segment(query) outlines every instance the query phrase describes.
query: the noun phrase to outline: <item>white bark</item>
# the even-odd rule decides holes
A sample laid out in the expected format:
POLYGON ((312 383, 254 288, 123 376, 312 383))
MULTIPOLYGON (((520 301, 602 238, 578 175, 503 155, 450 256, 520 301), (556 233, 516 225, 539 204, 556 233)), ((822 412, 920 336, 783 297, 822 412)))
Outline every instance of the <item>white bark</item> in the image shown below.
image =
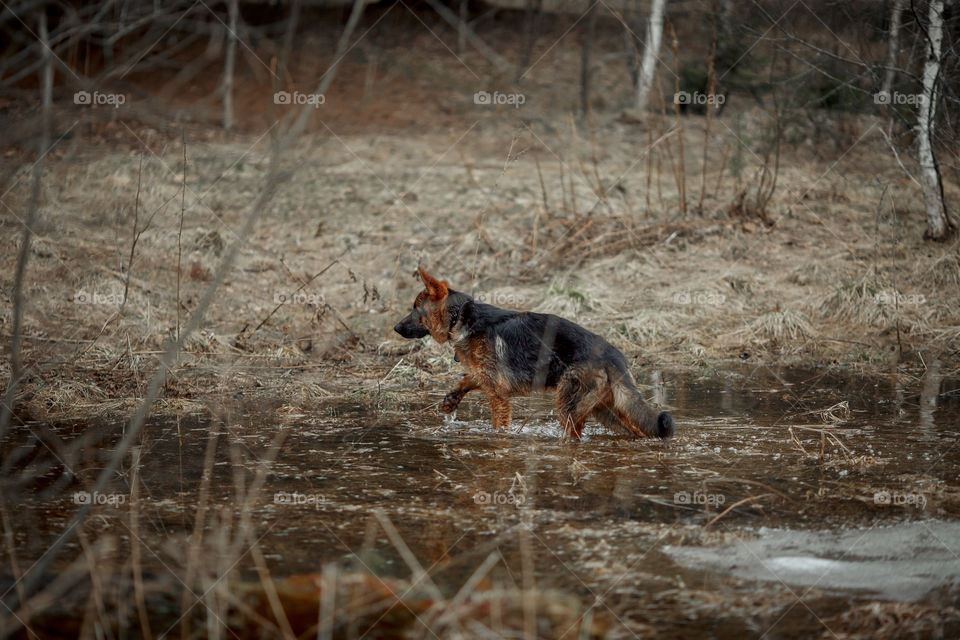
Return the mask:
POLYGON ((890 93, 895 75, 899 49, 899 34, 903 9, 907 0, 894 0, 891 11, 889 32, 888 33, 888 49, 886 63, 885 73, 880 92, 889 95, 890 93))
POLYGON ((640 70, 637 77, 636 96, 636 109, 646 109, 653 83, 655 70, 662 39, 665 5, 667 0, 651 0, 651 12, 646 32, 646 40, 640 70))
POLYGON ((945 239, 952 230, 943 199, 939 173, 934 154, 932 142, 938 93, 942 39, 943 35, 943 0, 931 0, 929 6, 929 23, 927 29, 928 39, 922 77, 923 94, 918 107, 918 119, 919 157, 921 184, 926 211, 927 223, 926 237, 938 240, 945 239))

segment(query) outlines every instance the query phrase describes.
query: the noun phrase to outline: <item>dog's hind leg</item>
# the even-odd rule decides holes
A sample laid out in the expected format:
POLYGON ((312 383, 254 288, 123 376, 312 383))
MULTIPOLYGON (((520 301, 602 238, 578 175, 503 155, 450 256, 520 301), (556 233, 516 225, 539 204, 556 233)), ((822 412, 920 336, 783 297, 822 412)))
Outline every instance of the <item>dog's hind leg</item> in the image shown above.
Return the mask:
POLYGON ((557 411, 563 431, 564 439, 580 440, 586 420, 601 402, 602 398, 601 385, 594 372, 589 370, 570 370, 562 377, 557 386, 557 411))

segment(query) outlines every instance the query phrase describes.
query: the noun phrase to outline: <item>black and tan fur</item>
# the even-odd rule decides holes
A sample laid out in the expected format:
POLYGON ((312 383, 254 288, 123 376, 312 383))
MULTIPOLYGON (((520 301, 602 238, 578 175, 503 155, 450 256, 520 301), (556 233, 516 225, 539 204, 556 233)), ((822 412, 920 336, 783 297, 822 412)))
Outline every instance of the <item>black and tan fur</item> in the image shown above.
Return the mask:
POLYGON ((442 408, 447 413, 454 411, 467 393, 478 388, 485 393, 490 404, 493 426, 499 430, 508 427, 511 419, 511 397, 546 389, 556 389, 557 410, 566 438, 580 439, 585 422, 591 417, 615 432, 635 437, 669 438, 674 432, 673 418, 666 412, 657 413, 646 404, 635 386, 623 354, 601 337, 572 322, 551 314, 510 311, 476 301, 468 295, 451 289, 446 281, 439 281, 420 267, 419 274, 425 288, 416 298, 411 313, 393 327, 402 337, 413 339, 431 335, 438 343, 452 342, 457 358, 469 371, 445 397, 442 408))

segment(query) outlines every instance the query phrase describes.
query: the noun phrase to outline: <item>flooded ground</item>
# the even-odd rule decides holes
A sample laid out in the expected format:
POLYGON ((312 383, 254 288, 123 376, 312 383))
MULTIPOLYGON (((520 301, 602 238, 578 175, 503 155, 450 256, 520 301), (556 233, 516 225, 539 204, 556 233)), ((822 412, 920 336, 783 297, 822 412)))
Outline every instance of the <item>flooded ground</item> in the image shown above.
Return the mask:
MULTIPOLYGON (((92 500, 95 513, 58 561, 58 571, 103 539, 116 539, 115 570, 123 571, 135 540, 144 579, 189 581, 190 572, 239 581, 317 573, 325 568, 408 581, 420 565, 430 577, 420 583, 450 598, 475 577, 471 589, 549 589, 572 597, 601 624, 596 634, 617 637, 868 637, 960 635, 960 382, 931 365, 923 379, 860 377, 823 370, 777 370, 747 366, 720 372, 650 372, 651 394, 675 414, 679 435, 669 443, 624 441, 589 427, 583 443, 562 443, 547 399, 520 400, 511 435, 491 432, 483 398, 468 396, 455 419, 444 419, 434 406, 444 388, 441 381, 426 400, 404 403, 387 394, 318 407, 315 415, 284 415, 262 400, 241 396, 212 409, 216 417, 191 415, 152 419, 143 433, 137 471, 127 463, 108 492, 87 494, 124 425, 21 425, 3 445, 21 447, 20 465, 43 475, 7 506, 19 568, 29 567, 65 529, 79 502, 92 500), (72 452, 69 479, 61 466, 44 467, 64 451, 36 443, 37 434, 49 445, 57 435, 72 452), (208 565, 203 571, 189 569, 193 542, 208 565), (203 522, 203 544, 191 532, 203 522), (130 496, 133 475, 140 477, 137 493, 130 496)), ((6 566, 3 591, 14 582, 6 566)))

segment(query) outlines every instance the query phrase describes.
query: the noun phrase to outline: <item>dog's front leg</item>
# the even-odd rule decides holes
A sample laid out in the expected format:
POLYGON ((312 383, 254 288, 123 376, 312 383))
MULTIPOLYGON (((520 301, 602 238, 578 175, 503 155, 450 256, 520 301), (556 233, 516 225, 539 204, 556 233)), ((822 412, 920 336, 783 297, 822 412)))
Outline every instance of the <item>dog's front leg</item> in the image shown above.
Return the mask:
POLYGON ((448 393, 444 399, 441 408, 445 413, 450 413, 454 412, 465 395, 478 387, 469 374, 465 374, 457 384, 455 388, 448 393))

